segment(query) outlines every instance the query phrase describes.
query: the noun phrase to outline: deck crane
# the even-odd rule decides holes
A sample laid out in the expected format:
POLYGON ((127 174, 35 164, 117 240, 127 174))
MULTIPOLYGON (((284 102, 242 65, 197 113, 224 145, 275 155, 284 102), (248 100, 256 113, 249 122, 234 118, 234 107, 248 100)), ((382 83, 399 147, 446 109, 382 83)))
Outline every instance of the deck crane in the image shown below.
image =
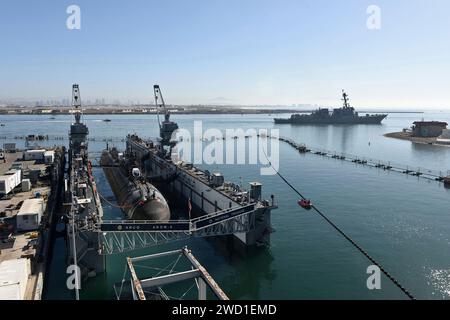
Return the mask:
POLYGON ((170 111, 166 108, 165 104, 159 85, 154 85, 154 90, 155 104, 157 108, 158 122, 160 129, 160 136, 162 140, 162 146, 171 146, 171 140, 173 132, 178 129, 178 125, 170 120, 170 111), (164 120, 161 124, 159 117, 159 108, 163 108, 164 114, 164 120))

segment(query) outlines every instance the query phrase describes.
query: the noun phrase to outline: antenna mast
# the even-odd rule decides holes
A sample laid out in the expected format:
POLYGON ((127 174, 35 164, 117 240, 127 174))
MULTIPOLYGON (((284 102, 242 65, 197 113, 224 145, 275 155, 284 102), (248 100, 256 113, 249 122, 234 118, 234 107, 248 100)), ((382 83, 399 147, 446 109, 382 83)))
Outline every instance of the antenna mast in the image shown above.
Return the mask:
POLYGON ((344 108, 348 108, 350 107, 349 100, 347 93, 342 89, 342 91, 343 99, 342 99, 344 102, 344 108))

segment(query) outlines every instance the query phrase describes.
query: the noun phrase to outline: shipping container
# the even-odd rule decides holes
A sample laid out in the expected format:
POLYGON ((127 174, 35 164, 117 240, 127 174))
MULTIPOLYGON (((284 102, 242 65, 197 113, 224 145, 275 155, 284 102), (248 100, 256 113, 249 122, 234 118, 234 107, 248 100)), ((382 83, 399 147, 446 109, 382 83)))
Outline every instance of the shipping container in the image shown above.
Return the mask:
POLYGON ((36 160, 43 161, 44 159, 44 155, 46 151, 45 149, 42 149, 38 150, 28 150, 23 153, 23 159, 26 161, 32 160, 36 160))
POLYGON ((0 300, 24 300, 29 277, 31 273, 31 264, 29 259, 22 258, 16 259, 4 261, 0 263, 0 300))
POLYGON ((24 201, 17 215, 16 222, 17 227, 17 231, 21 232, 22 231, 32 231, 38 229, 41 221, 44 210, 44 206, 45 204, 43 198, 37 198, 33 199, 29 199, 24 201))
POLYGON ((47 164, 52 164, 54 162, 55 152, 53 151, 46 151, 44 154, 44 162, 47 164))
POLYGON ((8 171, 5 175, 1 176, 0 177, 0 195, 6 195, 8 194, 16 187, 21 184, 21 170, 17 170, 13 169, 8 171))
POLYGON ((14 182, 15 186, 14 187, 19 185, 21 183, 22 177, 22 171, 17 169, 11 169, 4 174, 6 176, 10 176, 14 177, 14 182))

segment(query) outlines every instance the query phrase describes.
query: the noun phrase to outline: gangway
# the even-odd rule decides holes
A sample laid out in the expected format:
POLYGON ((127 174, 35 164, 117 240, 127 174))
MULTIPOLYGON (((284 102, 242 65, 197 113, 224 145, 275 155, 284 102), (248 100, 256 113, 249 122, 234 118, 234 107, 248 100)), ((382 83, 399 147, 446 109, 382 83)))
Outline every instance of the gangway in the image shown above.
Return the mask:
MULTIPOLYGON (((95 231, 99 233, 100 254, 107 255, 125 252, 195 237, 201 237, 230 235, 235 233, 248 232, 255 228, 256 216, 256 211, 263 208, 263 204, 259 202, 231 208, 188 220, 174 220, 164 221, 142 220, 104 220, 95 225, 95 231)), ((268 205, 268 209, 274 208, 268 205)))

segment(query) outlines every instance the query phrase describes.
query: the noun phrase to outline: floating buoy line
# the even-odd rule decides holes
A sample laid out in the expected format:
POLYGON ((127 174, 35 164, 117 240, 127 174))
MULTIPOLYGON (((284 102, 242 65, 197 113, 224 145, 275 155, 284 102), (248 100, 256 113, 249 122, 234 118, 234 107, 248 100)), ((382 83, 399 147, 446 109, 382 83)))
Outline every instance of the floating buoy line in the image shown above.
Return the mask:
MULTIPOLYGON (((332 221, 315 205, 311 203, 311 209, 315 211, 318 214, 330 225, 349 242, 372 263, 377 266, 384 275, 396 286, 411 300, 415 300, 415 297, 403 286, 399 283, 397 279, 393 277, 390 273, 365 250, 349 236, 332 221)), ((274 168, 271 162, 268 158, 265 150, 262 148, 265 156, 268 162, 272 168, 281 179, 297 194, 305 201, 310 201, 291 184, 279 171, 274 168)))
POLYGON ((316 155, 349 162, 365 166, 377 168, 386 171, 401 173, 406 175, 433 181, 442 182, 445 180, 446 176, 450 176, 450 170, 446 173, 443 171, 439 171, 422 168, 415 168, 410 166, 397 164, 392 164, 389 160, 388 162, 380 160, 371 159, 363 157, 331 151, 316 149, 311 148, 302 143, 298 143, 291 139, 283 137, 276 137, 267 135, 267 138, 277 139, 282 142, 286 143, 301 153, 310 153, 316 155))

